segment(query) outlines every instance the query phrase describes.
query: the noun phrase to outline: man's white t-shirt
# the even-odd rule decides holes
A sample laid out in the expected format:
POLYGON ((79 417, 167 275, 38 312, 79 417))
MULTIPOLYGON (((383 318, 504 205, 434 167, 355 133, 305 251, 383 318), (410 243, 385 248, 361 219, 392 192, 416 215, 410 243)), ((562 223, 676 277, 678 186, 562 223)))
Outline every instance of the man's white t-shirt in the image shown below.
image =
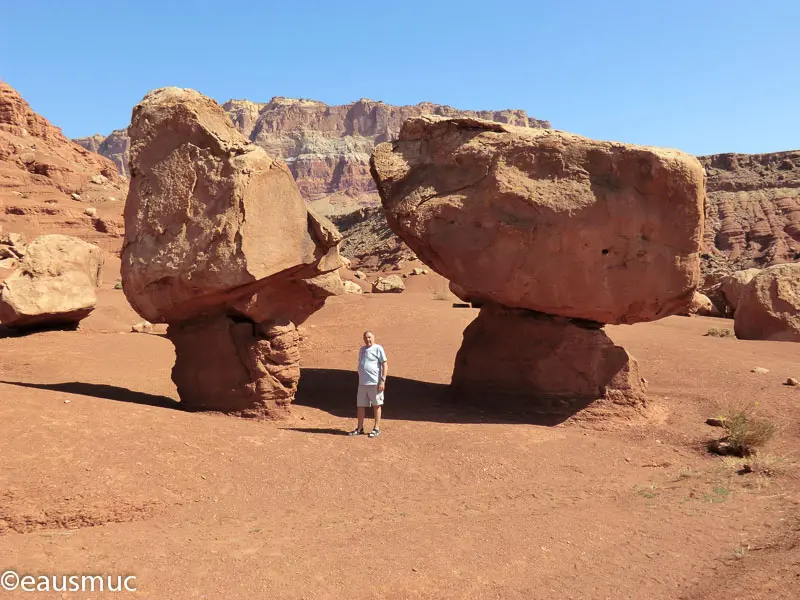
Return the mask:
POLYGON ((378 385, 380 380, 382 363, 388 361, 385 352, 382 346, 378 344, 374 344, 371 346, 362 346, 359 352, 358 370, 359 376, 359 385, 378 385))

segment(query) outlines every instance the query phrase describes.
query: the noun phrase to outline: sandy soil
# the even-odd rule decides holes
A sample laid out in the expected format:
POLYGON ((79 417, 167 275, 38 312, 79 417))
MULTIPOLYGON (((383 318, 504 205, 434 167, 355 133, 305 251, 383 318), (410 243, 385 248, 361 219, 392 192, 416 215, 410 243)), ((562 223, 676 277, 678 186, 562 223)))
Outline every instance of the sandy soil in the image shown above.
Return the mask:
MULTIPOLYGON (((127 333, 138 319, 108 276, 97 311, 76 332, 49 332, 0 339, 0 568, 31 574, 134 574, 140 598, 267 598, 740 599, 795 598, 800 596, 800 491, 796 461, 800 428, 800 389, 782 385, 788 376, 800 376, 800 345, 704 337, 707 328, 732 325, 728 320, 672 317, 656 323, 609 328, 614 339, 630 348, 650 383, 651 419, 589 423, 576 419, 548 427, 494 405, 462 406, 446 389, 463 328, 477 313, 443 300, 441 279, 411 276, 406 294, 335 297, 303 326, 303 375, 292 418, 278 423, 181 412, 170 376, 174 353, 164 336, 127 333), (729 404, 757 403, 759 411, 782 427, 767 451, 771 474, 736 474, 741 465, 707 454, 703 445, 720 433, 703 422, 729 404), (390 369, 383 435, 376 440, 339 435, 354 425, 355 360, 362 330, 372 328, 388 352, 390 369), (765 375, 750 372, 755 365, 770 369, 765 375)), ((100 598, 102 594, 62 596, 100 598)))

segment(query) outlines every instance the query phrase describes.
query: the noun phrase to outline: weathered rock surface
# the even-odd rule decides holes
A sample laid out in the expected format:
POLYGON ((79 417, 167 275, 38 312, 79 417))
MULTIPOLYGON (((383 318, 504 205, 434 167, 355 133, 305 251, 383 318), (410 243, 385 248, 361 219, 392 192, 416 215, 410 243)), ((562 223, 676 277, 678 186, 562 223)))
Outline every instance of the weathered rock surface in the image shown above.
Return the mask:
MULTIPOLYGON (((246 100, 230 100, 222 106, 237 129, 246 137, 267 151, 270 156, 283 159, 289 167, 303 196, 308 200, 319 202, 321 211, 327 214, 347 212, 360 205, 376 205, 378 200, 369 170, 370 154, 376 144, 396 138, 402 124, 408 118, 424 114, 477 117, 520 126, 536 128, 549 127, 549 123, 528 117, 524 111, 516 110, 491 111, 466 111, 430 103, 423 103, 413 106, 394 106, 366 99, 340 106, 330 106, 318 101, 277 97, 265 104, 246 100)), ((95 136, 75 140, 87 148, 113 160, 124 175, 128 175, 124 129, 106 138, 95 136)))
POLYGON ((595 141, 567 133, 543 129, 524 129, 475 119, 422 117, 405 122, 397 142, 378 145, 373 153, 372 167, 390 226, 423 261, 476 299, 558 315, 607 323, 631 323, 657 319, 686 310, 699 279, 699 255, 703 224, 704 174, 696 158, 677 151, 595 141))
POLYGON ((705 244, 708 250, 715 249, 721 252, 733 269, 767 266, 800 258, 800 150, 752 155, 738 154, 725 154, 699 157, 707 173, 707 225, 705 233, 705 244))
POLYGON ((122 255, 123 290, 135 310, 150 322, 169 322, 168 336, 176 345, 177 360, 173 375, 185 406, 252 415, 276 416, 274 411, 291 401, 299 374, 293 352, 282 348, 284 341, 296 344, 297 335, 287 334, 323 304, 327 296, 345 292, 336 270, 341 266, 337 245, 342 237, 331 223, 307 209, 285 163, 272 158, 237 132, 217 103, 192 90, 165 88, 151 92, 134 109, 131 125, 131 185, 125 208, 125 239, 122 255), (277 334, 281 350, 273 357, 273 340, 277 334), (278 375, 270 365, 281 365, 278 375))
POLYGON ((74 142, 90 151, 101 155, 112 161, 115 165, 120 175, 126 178, 130 178, 129 159, 130 139, 126 129, 115 130, 107 136, 100 134, 82 138, 74 138, 74 142))
POLYGON ((0 321, 3 325, 19 329, 75 325, 91 313, 97 303, 96 289, 99 284, 103 259, 101 249, 76 238, 60 235, 46 235, 38 237, 28 244, 24 256, 17 269, 0 284, 0 321))
POLYGON ((734 330, 738 338, 743 339, 800 342, 800 263, 789 263, 772 266, 759 272, 745 287, 739 299, 734 318, 734 330))
POLYGON ((725 300, 734 312, 735 311, 740 297, 746 286, 760 271, 760 269, 753 268, 735 272, 722 278, 720 285, 721 291, 724 296, 725 300))
POLYGON ((645 383, 639 374, 637 362, 622 347, 616 346, 599 326, 585 323, 578 324, 567 319, 519 309, 511 309, 488 303, 481 308, 479 315, 464 331, 464 340, 456 358, 452 381, 453 392, 457 398, 478 399, 490 403, 501 401, 514 401, 517 406, 529 408, 537 412, 570 415, 598 400, 635 408, 644 405, 645 383))

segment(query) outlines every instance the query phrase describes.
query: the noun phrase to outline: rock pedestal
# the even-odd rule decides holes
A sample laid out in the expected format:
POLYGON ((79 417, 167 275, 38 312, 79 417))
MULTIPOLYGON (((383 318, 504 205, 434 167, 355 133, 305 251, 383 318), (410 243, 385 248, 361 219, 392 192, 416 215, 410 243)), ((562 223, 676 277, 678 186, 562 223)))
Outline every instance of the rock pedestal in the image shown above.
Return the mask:
POLYGON ((206 410, 226 412, 246 417, 279 416, 288 408, 295 394, 300 375, 298 333, 293 323, 255 323, 244 318, 235 319, 225 315, 170 325, 166 336, 175 344, 176 362, 172 371, 172 378, 177 387, 183 405, 190 410, 206 410))
POLYGON ((462 345, 457 355, 451 384, 457 397, 489 403, 511 401, 521 408, 530 408, 537 412, 570 414, 592 402, 602 400, 632 406, 643 405, 646 386, 639 374, 637 362, 626 350, 612 343, 599 323, 581 322, 520 309, 511 309, 494 304, 486 304, 481 309, 478 317, 466 328, 462 345))

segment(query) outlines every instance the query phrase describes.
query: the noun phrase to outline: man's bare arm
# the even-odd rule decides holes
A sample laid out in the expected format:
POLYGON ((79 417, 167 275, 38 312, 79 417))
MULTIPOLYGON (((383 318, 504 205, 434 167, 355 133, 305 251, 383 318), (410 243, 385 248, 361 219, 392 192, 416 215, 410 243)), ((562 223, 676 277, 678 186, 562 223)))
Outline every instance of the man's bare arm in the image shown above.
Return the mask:
POLYGON ((388 361, 381 362, 381 375, 378 386, 378 391, 383 391, 388 373, 388 361))

